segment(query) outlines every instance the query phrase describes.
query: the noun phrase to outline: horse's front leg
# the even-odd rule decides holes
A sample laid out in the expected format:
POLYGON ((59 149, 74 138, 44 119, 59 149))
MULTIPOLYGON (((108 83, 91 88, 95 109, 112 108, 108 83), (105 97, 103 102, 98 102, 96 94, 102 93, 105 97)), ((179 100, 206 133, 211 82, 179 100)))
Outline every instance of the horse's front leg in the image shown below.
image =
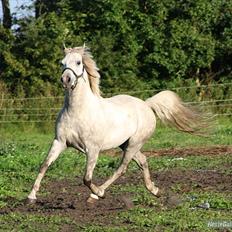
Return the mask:
POLYGON ((57 140, 54 140, 52 145, 50 149, 47 157, 41 167, 38 175, 36 179, 31 192, 28 196, 28 201, 29 203, 33 203, 36 202, 36 194, 39 190, 41 181, 45 174, 48 168, 58 157, 62 151, 66 148, 66 144, 61 142, 57 140))
POLYGON ((99 153, 99 151, 95 152, 88 152, 87 157, 86 171, 83 179, 84 183, 92 192, 90 195, 89 199, 86 201, 93 204, 95 200, 98 200, 98 196, 104 195, 103 194, 105 193, 101 194, 101 193, 99 189, 96 185, 92 183, 93 172, 96 165, 99 153))

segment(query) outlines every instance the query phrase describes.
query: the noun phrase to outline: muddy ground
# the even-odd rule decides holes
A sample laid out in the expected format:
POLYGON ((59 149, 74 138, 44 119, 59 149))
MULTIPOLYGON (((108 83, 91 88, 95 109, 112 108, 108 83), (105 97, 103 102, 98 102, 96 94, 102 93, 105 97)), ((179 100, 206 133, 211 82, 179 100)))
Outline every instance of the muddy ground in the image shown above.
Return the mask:
MULTIPOLYGON (((195 147, 187 148, 174 148, 162 149, 147 151, 143 151, 143 153, 147 156, 171 156, 184 157, 192 155, 199 156, 208 156, 219 155, 232 154, 232 146, 225 146, 217 145, 219 146, 205 147, 199 147, 193 148, 195 147)), ((121 152, 117 150, 114 149, 107 152, 107 154, 111 155, 112 156, 116 156, 120 154, 121 152)))
MULTIPOLYGON (((121 211, 127 210, 129 208, 134 206, 131 200, 136 193, 122 193, 123 194, 117 193, 111 188, 106 192, 106 197, 98 202, 94 205, 89 205, 85 202, 91 192, 84 186, 81 177, 74 179, 54 180, 42 186, 49 194, 45 196, 40 195, 36 204, 32 205, 28 205, 23 202, 19 202, 15 199, 11 198, 6 199, 9 203, 7 207, 0 209, 0 214, 7 214, 11 212, 33 213, 45 215, 60 215, 69 217, 81 222, 90 222, 105 223, 104 219, 109 213, 113 215, 121 211)), ((202 191, 207 191, 211 190, 219 192, 232 192, 232 174, 228 174, 222 173, 216 170, 166 170, 168 171, 152 172, 152 178, 158 186, 167 191, 177 184, 181 187, 181 194, 190 192, 193 188, 202 191)), ((149 151, 144 153, 150 156, 166 155, 181 156, 185 156, 193 154, 200 155, 222 155, 232 153, 232 147, 227 146, 223 147, 221 147, 190 149, 168 149, 157 151, 149 151)), ((138 171, 126 175, 120 178, 115 184, 114 190, 121 185, 129 183, 137 185, 143 183, 142 174, 138 171)), ((173 202, 168 202, 167 199, 161 198, 157 200, 167 204, 173 204, 173 202)), ((103 182, 103 180, 98 181, 103 182)))

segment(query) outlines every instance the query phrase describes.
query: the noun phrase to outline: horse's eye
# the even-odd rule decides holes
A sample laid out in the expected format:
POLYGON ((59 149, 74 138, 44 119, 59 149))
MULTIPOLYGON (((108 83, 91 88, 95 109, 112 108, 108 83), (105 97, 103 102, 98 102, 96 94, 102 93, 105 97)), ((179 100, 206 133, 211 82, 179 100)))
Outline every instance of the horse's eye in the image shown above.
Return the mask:
POLYGON ((82 63, 79 61, 77 61, 77 65, 80 65, 82 63))

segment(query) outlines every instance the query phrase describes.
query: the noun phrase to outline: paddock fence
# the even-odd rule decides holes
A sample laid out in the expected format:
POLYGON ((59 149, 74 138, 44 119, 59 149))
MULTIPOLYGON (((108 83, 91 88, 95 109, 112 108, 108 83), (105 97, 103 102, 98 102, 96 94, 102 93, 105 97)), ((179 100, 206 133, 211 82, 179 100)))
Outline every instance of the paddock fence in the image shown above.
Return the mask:
MULTIPOLYGON (((18 98, 0 98, 0 124, 13 123, 29 123, 54 122, 63 104, 64 100, 64 96, 51 96, 47 97, 18 98)), ((176 92, 184 101, 188 104, 199 106, 205 111, 213 113, 216 116, 232 116, 232 83, 223 83, 221 84, 206 85, 196 86, 185 86, 170 88, 169 89, 176 92)), ((119 91, 115 94, 109 90, 102 96, 106 97, 110 97, 117 94, 126 94, 145 99, 154 95, 163 89, 144 89, 146 90, 123 91, 117 90, 119 91)))

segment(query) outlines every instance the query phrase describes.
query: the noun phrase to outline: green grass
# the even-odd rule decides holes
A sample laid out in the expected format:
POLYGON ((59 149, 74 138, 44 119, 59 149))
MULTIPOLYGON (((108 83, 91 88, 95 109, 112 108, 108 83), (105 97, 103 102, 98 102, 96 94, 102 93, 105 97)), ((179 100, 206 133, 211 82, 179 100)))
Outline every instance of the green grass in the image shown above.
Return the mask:
POLYGON ((231 173, 232 171, 231 169, 225 169, 224 166, 227 165, 231 165, 232 167, 231 154, 229 154, 223 155, 223 160, 220 155, 218 156, 194 156, 194 153, 193 156, 188 156, 184 158, 181 160, 176 159, 172 157, 166 156, 157 158, 157 159, 153 158, 149 158, 149 163, 152 169, 158 171, 169 170, 175 168, 181 169, 183 170, 187 169, 200 170, 204 169, 217 170, 217 171, 231 173))
POLYGON ((130 213, 126 212, 121 214, 121 220, 126 221, 132 225, 134 231, 212 231, 212 228, 207 227, 207 223, 211 220, 217 218, 223 218, 228 220, 230 219, 228 215, 224 213, 214 212, 216 211, 210 211, 205 214, 205 210, 190 210, 188 204, 187 204, 177 209, 164 210, 157 212, 152 209, 142 208, 138 207, 131 210, 130 213))
POLYGON ((13 213, 9 213, 11 214, 4 215, 2 216, 0 230, 3 231, 33 231, 37 232, 42 231, 60 231, 60 228, 65 226, 63 225, 67 224, 70 225, 74 225, 76 228, 76 225, 74 221, 66 217, 54 216, 46 217, 38 215, 29 214, 13 213))
POLYGON ((189 147, 200 146, 200 147, 216 145, 232 145, 232 128, 231 126, 232 122, 232 118, 218 118, 215 122, 215 126, 212 131, 211 135, 206 138, 199 137, 181 133, 169 127, 165 126, 158 121, 157 128, 152 138, 145 144, 144 149, 146 150, 153 149, 181 147, 189 147))
MULTIPOLYGON (((214 228, 209 227, 207 223, 213 220, 220 220, 231 221, 232 197, 226 193, 220 193, 211 189, 210 191, 198 191, 193 187, 190 193, 182 193, 183 203, 176 208, 168 208, 163 206, 147 191, 142 183, 137 185, 130 185, 130 183, 122 185, 114 185, 110 187, 112 194, 118 195, 128 193, 132 194, 132 200, 136 206, 132 209, 121 212, 114 216, 110 215, 105 219, 108 223, 104 224, 92 223, 83 224, 65 216, 46 216, 33 213, 29 214, 17 212, 0 215, 0 231, 62 231, 67 224, 72 231, 188 231, 212 231, 214 228), (210 203, 211 209, 207 210, 195 208, 196 206, 206 201, 210 203), (189 196, 194 196, 196 200, 190 200, 189 196)), ((25 199, 36 177, 40 164, 46 156, 53 137, 53 132, 42 133, 39 129, 29 128, 20 128, 16 127, 0 129, 0 208, 6 206, 8 197, 13 197, 19 200, 25 199)), ((232 137, 232 122, 231 118, 219 119, 215 132, 210 138, 199 138, 177 132, 171 129, 159 125, 153 137, 145 145, 144 150, 179 147, 201 147, 217 145, 231 145, 232 137)), ((177 160, 170 156, 154 157, 149 157, 149 165, 152 173, 175 169, 182 170, 215 170, 226 175, 231 174, 232 158, 231 154, 220 156, 188 156, 181 160, 177 160)), ((85 164, 85 157, 81 154, 72 149, 67 149, 49 169, 44 180, 46 183, 55 178, 75 178, 77 175, 82 177, 84 172, 85 164)), ((109 157, 106 153, 101 156, 95 170, 95 178, 104 178, 111 175, 120 162, 120 157, 109 157)), ((126 175, 130 176, 139 169, 132 162, 126 175)), ((177 184, 173 190, 180 193, 181 187, 177 184)))

